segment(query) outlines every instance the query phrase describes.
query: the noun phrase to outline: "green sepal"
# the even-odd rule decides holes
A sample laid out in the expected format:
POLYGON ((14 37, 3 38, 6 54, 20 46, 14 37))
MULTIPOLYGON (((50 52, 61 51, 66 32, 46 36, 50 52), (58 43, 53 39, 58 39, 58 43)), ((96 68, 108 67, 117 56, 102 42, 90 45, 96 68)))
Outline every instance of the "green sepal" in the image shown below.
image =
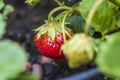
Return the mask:
POLYGON ((55 29, 54 27, 50 27, 48 30, 48 34, 51 38, 54 42, 54 40, 56 35, 55 32, 56 34, 55 29))
POLYGON ((37 29, 33 29, 33 31, 38 32, 40 31, 38 30, 42 29, 40 28, 44 26, 43 24, 41 27, 40 25, 37 29))
POLYGON ((42 35, 46 33, 47 33, 48 29, 47 31, 47 27, 43 27, 45 26, 38 28, 38 33, 37 38, 39 39, 41 36, 42 35))
POLYGON ((48 20, 44 20, 45 23, 48 23, 48 20))
POLYGON ((58 32, 62 32, 62 26, 61 28, 59 23, 55 28, 58 32))
MULTIPOLYGON (((50 23, 46 23, 34 30, 35 32, 38 32, 37 37, 39 39, 41 36, 42 35, 46 33, 53 40, 55 39, 55 36, 56 36, 56 32, 62 33, 63 31, 62 31, 61 23, 58 22, 50 22, 50 23)), ((69 36, 70 35, 69 32, 71 32, 71 30, 65 26, 65 32, 67 32, 68 33, 67 35, 69 36), (69 35, 68 34, 69 34, 69 35)))

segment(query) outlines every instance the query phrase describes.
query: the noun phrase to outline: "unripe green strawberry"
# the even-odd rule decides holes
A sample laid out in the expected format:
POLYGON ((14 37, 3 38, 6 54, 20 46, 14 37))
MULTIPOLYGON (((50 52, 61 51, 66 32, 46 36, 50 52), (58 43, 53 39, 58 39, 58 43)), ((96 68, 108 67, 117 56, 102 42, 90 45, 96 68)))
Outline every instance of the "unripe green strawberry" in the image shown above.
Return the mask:
POLYGON ((80 33, 82 34, 76 34, 69 40, 64 44, 62 45, 62 49, 64 53, 64 54, 66 57, 68 61, 69 67, 71 68, 75 68, 79 67, 84 64, 86 64, 93 58, 94 52, 93 39, 91 37, 84 35, 86 34, 80 33))

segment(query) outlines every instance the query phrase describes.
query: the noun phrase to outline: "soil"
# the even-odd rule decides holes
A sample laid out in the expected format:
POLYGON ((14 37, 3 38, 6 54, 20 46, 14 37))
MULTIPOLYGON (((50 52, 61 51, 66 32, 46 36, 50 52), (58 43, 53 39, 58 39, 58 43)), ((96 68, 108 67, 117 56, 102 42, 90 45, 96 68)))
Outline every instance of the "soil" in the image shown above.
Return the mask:
MULTIPOLYGON (((65 77, 72 76, 72 75, 93 69, 97 66, 93 65, 95 64, 91 65, 92 64, 85 65, 77 69, 70 69, 67 64, 66 61, 54 61, 58 64, 56 65, 54 65, 50 63, 47 63, 43 65, 40 63, 41 57, 41 55, 36 48, 34 43, 33 41, 35 33, 34 33, 33 29, 37 28, 39 26, 44 23, 44 20, 47 19, 47 16, 50 11, 57 6, 59 6, 52 0, 41 0, 41 1, 36 7, 30 6, 24 3, 24 0, 5 0, 3 1, 7 4, 10 4, 14 6, 15 10, 15 11, 9 14, 8 17, 7 21, 8 25, 7 24, 6 32, 4 36, 4 39, 10 39, 15 41, 19 43, 24 47, 29 54, 30 55, 29 60, 29 61, 32 65, 36 63, 40 64, 43 68, 44 75, 43 76, 43 80, 53 80, 60 79, 65 77)), ((102 74, 98 75, 98 76, 91 79, 89 78, 91 80, 104 80, 104 76, 102 74)), ((71 0, 71 2, 68 2, 67 5, 71 5, 80 0, 71 0)), ((112 80, 107 78, 106 80, 112 80)), ((89 79, 85 79, 83 80, 87 80, 89 79)), ((63 78, 62 80, 64 80, 63 78)))

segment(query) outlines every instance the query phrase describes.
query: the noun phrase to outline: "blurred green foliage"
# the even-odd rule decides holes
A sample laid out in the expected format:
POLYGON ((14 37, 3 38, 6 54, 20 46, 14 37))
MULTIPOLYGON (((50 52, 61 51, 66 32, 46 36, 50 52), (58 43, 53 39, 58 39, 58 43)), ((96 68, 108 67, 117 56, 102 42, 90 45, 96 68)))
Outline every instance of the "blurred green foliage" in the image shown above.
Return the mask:
POLYGON ((16 77, 20 78, 16 80, 39 80, 36 78, 37 77, 31 74, 32 75, 24 75, 20 76, 22 75, 19 76, 19 74, 23 72, 26 65, 27 57, 28 59, 28 54, 19 44, 15 42, 10 40, 6 40, 2 39, 3 36, 6 30, 7 21, 6 23, 7 16, 9 13, 14 11, 14 9, 11 5, 7 4, 5 6, 5 3, 1 0, 0 1, 0 11, 1 9, 0 18, 0 40, 1 38, 0 43, 0 80, 12 80, 16 78, 16 77))

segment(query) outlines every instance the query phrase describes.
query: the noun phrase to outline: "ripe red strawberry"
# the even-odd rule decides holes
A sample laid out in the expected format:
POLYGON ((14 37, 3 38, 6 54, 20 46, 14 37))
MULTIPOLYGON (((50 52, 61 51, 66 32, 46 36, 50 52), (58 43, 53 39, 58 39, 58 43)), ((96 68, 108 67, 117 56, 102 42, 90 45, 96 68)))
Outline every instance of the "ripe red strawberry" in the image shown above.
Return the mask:
MULTIPOLYGON (((61 50, 61 45, 64 43, 62 30, 61 29, 61 25, 58 23, 48 23, 41 26, 41 27, 37 29, 38 33, 36 35, 34 39, 34 41, 37 47, 41 54, 47 57, 55 59, 64 59, 65 58, 62 51, 61 50)), ((66 39, 69 39, 68 35, 66 35, 66 39)), ((68 31, 68 28, 64 29, 67 31, 68 31)))

